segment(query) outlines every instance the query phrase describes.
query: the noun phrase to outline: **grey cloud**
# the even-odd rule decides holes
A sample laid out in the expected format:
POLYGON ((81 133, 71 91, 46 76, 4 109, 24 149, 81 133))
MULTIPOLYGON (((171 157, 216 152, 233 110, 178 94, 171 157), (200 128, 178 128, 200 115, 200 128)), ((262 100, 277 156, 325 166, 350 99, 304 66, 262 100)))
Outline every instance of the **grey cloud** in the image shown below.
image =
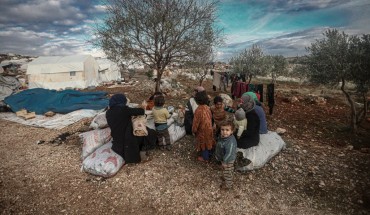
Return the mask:
POLYGON ((311 45, 312 42, 323 37, 323 33, 327 28, 324 27, 320 28, 313 28, 295 32, 279 36, 258 41, 247 41, 239 43, 225 45, 218 50, 223 54, 219 56, 218 60, 226 61, 235 55, 246 49, 248 49, 254 44, 260 46, 265 54, 289 56, 301 56, 307 54, 305 48, 311 45))

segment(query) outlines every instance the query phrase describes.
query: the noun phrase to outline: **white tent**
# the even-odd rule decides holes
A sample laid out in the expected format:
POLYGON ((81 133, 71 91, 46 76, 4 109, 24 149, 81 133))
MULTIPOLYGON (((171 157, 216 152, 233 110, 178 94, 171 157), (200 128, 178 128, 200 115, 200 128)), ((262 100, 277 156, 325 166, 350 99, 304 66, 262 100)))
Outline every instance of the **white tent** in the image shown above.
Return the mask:
POLYGON ((90 55, 74 55, 70 56, 51 56, 39 57, 30 63, 28 65, 27 72, 29 88, 62 89, 69 88, 86 88, 90 86, 97 86, 101 81, 98 74, 99 66, 95 59, 90 55))
POLYGON ((101 58, 102 59, 97 59, 97 61, 99 65, 99 76, 100 80, 104 82, 115 81, 120 81, 121 79, 121 75, 120 70, 116 63, 113 62, 107 59, 101 58))

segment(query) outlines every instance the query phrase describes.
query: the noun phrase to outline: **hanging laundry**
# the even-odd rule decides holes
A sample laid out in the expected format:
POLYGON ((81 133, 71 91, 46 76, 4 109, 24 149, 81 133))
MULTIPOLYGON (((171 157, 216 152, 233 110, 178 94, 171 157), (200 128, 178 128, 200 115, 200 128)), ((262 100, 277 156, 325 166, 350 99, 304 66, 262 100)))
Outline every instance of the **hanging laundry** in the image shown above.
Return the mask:
POLYGON ((272 115, 273 111, 274 103, 275 105, 274 94, 274 84, 268 84, 267 87, 267 95, 266 95, 268 102, 269 110, 269 114, 272 115))

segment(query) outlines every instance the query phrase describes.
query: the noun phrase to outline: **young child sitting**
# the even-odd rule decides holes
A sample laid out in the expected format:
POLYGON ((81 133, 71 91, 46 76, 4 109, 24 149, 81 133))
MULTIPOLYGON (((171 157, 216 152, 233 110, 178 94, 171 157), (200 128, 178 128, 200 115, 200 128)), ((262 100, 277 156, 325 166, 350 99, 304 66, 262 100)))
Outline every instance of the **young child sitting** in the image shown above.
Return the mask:
POLYGON ((197 159, 200 161, 208 161, 210 156, 211 151, 215 145, 215 141, 213 137, 212 120, 212 114, 210 109, 208 105, 208 97, 205 91, 201 91, 196 93, 195 98, 196 103, 197 102, 198 106, 195 112, 192 127, 192 132, 195 136, 196 140, 196 149, 199 154, 197 159))
POLYGON ((234 124, 237 131, 237 139, 240 139, 241 134, 242 136, 243 131, 247 129, 247 121, 244 110, 241 108, 239 108, 235 113, 235 117, 234 124))
POLYGON ((221 134, 217 141, 216 147, 215 154, 216 159, 222 163, 223 173, 222 180, 223 178, 223 184, 221 185, 221 189, 228 189, 232 188, 233 184, 233 179, 234 163, 236 156, 237 142, 233 134, 234 127, 234 123, 230 120, 226 120, 222 122, 221 121, 220 126, 221 134))
POLYGON ((171 145, 170 138, 168 130, 167 119, 170 118, 170 114, 167 109, 162 106, 165 104, 165 100, 163 95, 157 95, 154 99, 154 105, 155 105, 152 110, 158 141, 158 143, 161 150, 168 149, 166 150, 171 150, 171 145))

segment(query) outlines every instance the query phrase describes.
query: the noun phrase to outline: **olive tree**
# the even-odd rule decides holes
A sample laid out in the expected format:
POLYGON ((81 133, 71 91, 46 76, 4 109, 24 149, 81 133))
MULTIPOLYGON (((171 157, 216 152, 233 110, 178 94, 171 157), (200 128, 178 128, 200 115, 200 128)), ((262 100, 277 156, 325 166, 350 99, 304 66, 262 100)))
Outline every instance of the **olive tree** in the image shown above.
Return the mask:
POLYGON ((364 105, 362 110, 358 112, 357 119, 357 123, 361 122, 365 117, 368 110, 367 101, 367 94, 370 88, 370 35, 368 34, 361 37, 353 36, 350 41, 350 47, 349 47, 351 55, 350 56, 351 68, 351 72, 353 81, 356 85, 356 89, 361 98, 364 105))
POLYGON ((265 74, 264 65, 264 56, 263 52, 261 48, 255 44, 249 49, 245 49, 244 51, 233 57, 230 63, 233 67, 233 71, 239 73, 243 74, 247 77, 249 78, 249 83, 251 83, 252 78, 258 75, 263 75, 265 74))
MULTIPOLYGON (((324 38, 313 43, 307 49, 310 53, 307 57, 307 61, 310 71, 310 78, 312 82, 337 86, 340 82, 340 88, 349 103, 351 112, 350 123, 353 132, 357 130, 357 113, 353 97, 345 87, 347 83, 351 81, 358 84, 362 82, 359 86, 365 86, 369 79, 368 73, 365 68, 369 61, 368 56, 366 56, 366 50, 356 37, 350 37, 346 34, 344 32, 340 33, 336 29, 332 30, 328 29, 324 34, 324 38)), ((366 44, 367 38, 361 40, 366 44)))
POLYGON ((166 66, 172 63, 178 63, 183 64, 188 61, 195 58, 199 53, 199 49, 210 49, 218 43, 221 31, 215 27, 217 5, 218 1, 213 0, 112 0, 106 0, 107 15, 102 24, 98 24, 95 31, 96 37, 94 44, 102 48, 107 56, 115 62, 123 61, 128 62, 140 62, 152 69, 157 71, 156 85, 154 90, 159 91, 161 78, 166 66))
POLYGON ((288 63, 284 56, 280 55, 267 55, 269 56, 265 56, 263 65, 262 70, 263 68, 264 73, 271 75, 272 81, 273 83, 277 83, 276 82, 277 77, 285 75, 288 73, 288 68, 287 70, 288 64, 288 63))

